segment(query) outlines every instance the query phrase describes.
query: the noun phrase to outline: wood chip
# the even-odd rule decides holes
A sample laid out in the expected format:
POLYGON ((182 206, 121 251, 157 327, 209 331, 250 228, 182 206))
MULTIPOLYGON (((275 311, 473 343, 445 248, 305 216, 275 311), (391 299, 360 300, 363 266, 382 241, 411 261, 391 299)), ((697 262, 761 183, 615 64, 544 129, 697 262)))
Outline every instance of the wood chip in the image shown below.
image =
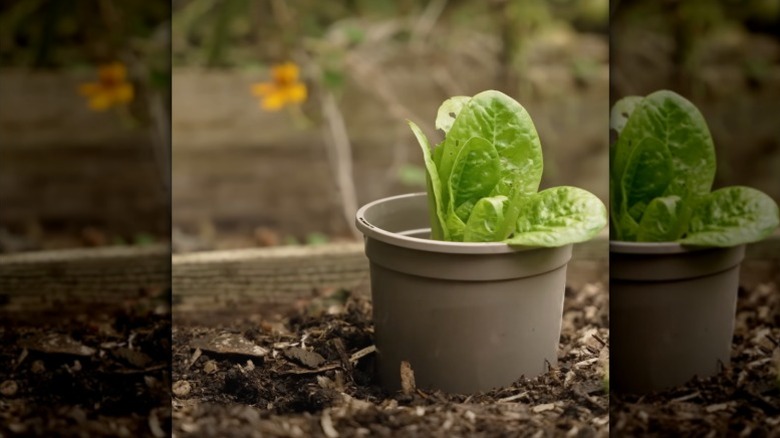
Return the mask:
POLYGON ((521 398, 527 395, 529 391, 527 391, 507 397, 502 398, 497 400, 497 403, 505 403, 512 402, 521 398))
POLYGON ((544 412, 547 411, 552 410, 556 407, 554 403, 547 403, 549 404, 545 404, 537 405, 532 408, 533 412, 538 413, 544 412))
POLYGON ((575 364, 574 363, 574 368, 579 368, 587 366, 596 363, 599 359, 600 358, 596 357, 594 358, 593 358, 581 361, 575 364))
POLYGON ((10 397, 15 395, 18 391, 18 385, 15 380, 7 380, 0 383, 0 392, 3 396, 10 397))
POLYGON ((352 364, 349 356, 346 351, 344 344, 341 338, 333 338, 332 342, 338 354, 342 364, 349 378, 351 379, 353 370, 352 364))
POLYGON ((30 369, 32 373, 36 374, 40 374, 46 371, 45 363, 41 360, 36 360, 32 362, 31 367, 30 369))
POLYGON ((149 428, 155 438, 163 438, 167 435, 161 426, 159 417, 153 412, 149 415, 148 422, 149 428))
POLYGON ((311 369, 316 369, 326 362, 326 359, 316 352, 310 351, 297 347, 292 347, 282 351, 285 357, 311 369))
POLYGON ((352 362, 356 362, 360 359, 368 355, 376 352, 377 350, 375 345, 371 345, 371 346, 363 348, 363 349, 356 351, 358 352, 353 353, 349 360, 352 362))
POLYGON ((184 380, 180 380, 173 383, 172 389, 173 393, 178 397, 185 397, 190 393, 191 389, 191 385, 188 381, 184 380))
POLYGON ((680 397, 670 400, 670 403, 679 403, 687 401, 695 398, 701 396, 700 392, 696 391, 696 392, 680 397))
POLYGON ((196 348, 187 364, 186 363, 185 369, 188 369, 200 358, 202 354, 202 350, 200 348, 196 348))
POLYGON ((251 342, 239 334, 227 333, 222 333, 211 337, 197 340, 192 343, 202 350, 213 353, 227 355, 236 355, 263 358, 268 352, 268 350, 251 342))
POLYGON ((772 361, 772 358, 766 357, 768 358, 764 358, 753 361, 747 364, 747 368, 754 369, 762 366, 772 361))
POLYGON ((210 360, 205 363, 203 367, 203 371, 207 374, 212 374, 218 371, 218 366, 217 362, 213 360, 210 360))
POLYGON ((66 334, 50 333, 24 342, 24 346, 30 350, 51 354, 60 354, 86 357, 91 356, 97 352, 96 349, 86 346, 66 334))
POLYGON ((324 434, 329 438, 338 438, 340 433, 334 428, 332 419, 330 413, 330 409, 324 409, 322 413, 320 423, 324 434))
POLYGON ((721 411, 729 408, 734 404, 731 402, 725 402, 727 403, 722 403, 710 405, 705 408, 706 412, 711 413, 721 411))
POLYGON ((118 359, 122 360, 124 362, 137 368, 145 368, 151 364, 153 360, 150 356, 138 350, 131 349, 126 347, 120 347, 110 351, 111 355, 118 359))
POLYGON ((21 353, 13 367, 15 369, 25 360, 28 355, 28 349, 24 348, 21 353))
POLYGON ((412 368, 410 363, 406 361, 402 361, 400 365, 400 376, 402 392, 405 395, 411 395, 415 391, 416 385, 415 381, 414 372, 412 368))
POLYGON ((288 369, 277 372, 282 375, 295 374, 293 375, 315 374, 327 371, 341 368, 341 363, 333 363, 322 366, 316 369, 296 368, 288 369))

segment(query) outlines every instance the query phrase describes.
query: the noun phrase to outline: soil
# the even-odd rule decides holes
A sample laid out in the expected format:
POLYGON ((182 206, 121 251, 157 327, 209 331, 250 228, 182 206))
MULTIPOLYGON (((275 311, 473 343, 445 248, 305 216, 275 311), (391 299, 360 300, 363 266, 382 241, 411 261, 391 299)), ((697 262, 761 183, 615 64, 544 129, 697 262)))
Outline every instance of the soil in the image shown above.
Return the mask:
POLYGON ((168 300, 170 291, 165 290, 119 305, 104 305, 100 308, 91 307, 88 311, 64 314, 20 313, 0 315, 0 436, 135 437, 168 437, 171 426, 170 370, 171 344, 171 315, 168 300))
POLYGON ((600 284, 588 284, 580 290, 567 290, 558 365, 545 375, 532 379, 520 378, 511 386, 473 395, 446 394, 421 388, 408 388, 406 392, 385 393, 374 382, 373 333, 370 302, 362 296, 341 290, 324 293, 303 301, 293 309, 235 315, 202 315, 178 316, 173 333, 173 424, 175 436, 286 436, 327 436, 534 436, 549 435, 608 436, 608 400, 603 379, 608 339, 607 293, 600 284))
POLYGON ((731 365, 720 374, 707 379, 696 379, 681 387, 643 396, 611 394, 610 407, 611 429, 613 436, 773 436, 780 437, 780 294, 776 283, 763 283, 750 290, 740 288, 731 365))

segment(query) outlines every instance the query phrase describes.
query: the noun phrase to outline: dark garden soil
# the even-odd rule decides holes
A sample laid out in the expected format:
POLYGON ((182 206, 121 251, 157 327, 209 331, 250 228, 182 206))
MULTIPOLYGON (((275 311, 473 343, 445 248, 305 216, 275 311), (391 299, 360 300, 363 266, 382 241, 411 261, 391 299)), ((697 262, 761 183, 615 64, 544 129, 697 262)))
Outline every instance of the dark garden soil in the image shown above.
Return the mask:
POLYGON ((731 366, 718 375, 707 379, 697 379, 684 386, 675 389, 643 396, 623 396, 612 394, 610 405, 611 430, 613 436, 662 436, 758 436, 780 436, 780 305, 780 293, 775 283, 766 283, 749 290, 740 288, 731 366))
POLYGON ((135 437, 160 437, 169 436, 171 426, 170 371, 171 316, 168 302, 169 290, 115 306, 107 306, 101 309, 90 308, 88 313, 70 312, 66 314, 0 314, 0 436, 135 437))
POLYGON ((178 436, 248 437, 253 436, 347 437, 352 436, 538 436, 547 435, 604 436, 608 434, 608 403, 603 380, 608 338, 607 295, 601 286, 591 284, 578 291, 567 290, 558 365, 548 374, 529 380, 521 378, 511 386, 473 395, 450 395, 418 388, 404 393, 384 393, 373 381, 373 341, 370 301, 339 290, 302 302, 295 308, 272 313, 232 316, 183 316, 177 319, 173 334, 174 350, 173 379, 174 433, 178 436))

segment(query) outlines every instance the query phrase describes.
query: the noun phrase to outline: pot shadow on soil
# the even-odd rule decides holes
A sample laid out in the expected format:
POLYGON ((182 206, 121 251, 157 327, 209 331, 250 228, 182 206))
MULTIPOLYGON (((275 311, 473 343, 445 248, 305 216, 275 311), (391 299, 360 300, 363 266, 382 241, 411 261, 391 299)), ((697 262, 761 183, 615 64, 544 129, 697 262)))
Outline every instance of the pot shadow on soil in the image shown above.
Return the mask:
POLYGON ((624 395, 612 393, 610 400, 611 433, 615 436, 777 436, 780 426, 780 295, 776 283, 763 283, 749 289, 739 288, 735 330, 732 346, 731 365, 715 376, 704 379, 696 378, 681 387, 644 395, 624 395))
POLYGON ((520 378, 511 386, 473 395, 450 394, 418 388, 410 392, 386 393, 375 383, 371 305, 365 297, 340 290, 321 294, 275 314, 252 314, 244 310, 240 316, 177 315, 177 323, 173 331, 174 431, 178 436, 251 436, 259 431, 264 436, 493 436, 504 434, 531 436, 541 430, 551 434, 607 435, 608 431, 608 400, 604 389, 602 364, 606 361, 608 336, 607 294, 599 284, 588 284, 578 291, 566 289, 558 367, 534 379, 520 378), (263 348, 265 352, 248 349, 245 341, 263 348), (234 348, 223 348, 229 338, 234 348))

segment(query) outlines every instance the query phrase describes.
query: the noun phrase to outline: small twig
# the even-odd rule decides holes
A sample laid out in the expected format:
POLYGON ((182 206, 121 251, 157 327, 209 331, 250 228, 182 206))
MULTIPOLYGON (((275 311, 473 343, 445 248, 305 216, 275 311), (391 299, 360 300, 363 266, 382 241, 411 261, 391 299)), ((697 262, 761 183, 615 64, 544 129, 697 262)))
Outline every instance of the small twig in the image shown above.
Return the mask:
POLYGON ((595 358, 587 359, 574 364, 573 368, 578 368, 583 367, 595 363, 600 359, 597 357, 595 358))
POLYGON ((507 397, 501 398, 497 400, 497 403, 505 403, 512 402, 521 398, 527 395, 529 391, 527 391, 507 397))
POLYGON ((330 408, 323 410, 320 423, 323 431, 326 437, 331 438, 338 438, 340 433, 334 428, 332 418, 330 414, 330 408))
POLYGON ((434 67, 431 73, 434 80, 444 91, 446 95, 451 96, 459 95, 463 94, 462 88, 455 80, 450 72, 446 68, 438 67, 434 67))
POLYGON ((122 369, 114 370, 107 373, 112 374, 120 374, 124 375, 141 374, 149 372, 156 371, 167 368, 170 365, 166 364, 161 364, 153 366, 142 369, 122 369))
POLYGON ((594 339, 595 339, 604 347, 608 346, 607 342, 602 339, 596 334, 595 333, 591 335, 594 339))
POLYGON ((191 366, 195 364, 202 354, 202 350, 200 348, 196 348, 193 354, 188 362, 185 367, 185 370, 188 370, 191 366))
POLYGON ((19 367, 24 360, 28 357, 28 353, 29 353, 27 348, 24 348, 21 353, 16 362, 14 365, 13 369, 15 369, 19 367))
POLYGON ((760 366, 771 362, 773 358, 769 357, 765 357, 767 358, 758 359, 748 363, 746 367, 750 369, 753 369, 760 366))
POLYGON ((356 362, 360 359, 368 355, 377 351, 375 344, 370 346, 366 347, 352 354, 353 355, 349 358, 350 362, 356 362))
POLYGON ((352 379, 353 369, 349 356, 346 351, 343 341, 339 338, 333 338, 332 342, 338 354, 342 364, 350 379, 352 379))
POLYGON ((316 369, 310 369, 296 368, 278 372, 278 374, 283 375, 293 374, 297 375, 312 374, 317 374, 326 371, 338 369, 342 366, 340 363, 332 363, 321 367, 316 369))
POLYGON ((428 128, 432 131, 433 129, 431 125, 421 120, 427 120, 418 116, 408 107, 401 103, 394 88, 389 84, 385 73, 379 68, 366 61, 356 54, 352 54, 345 59, 345 67, 352 73, 356 80, 357 84, 367 92, 376 96, 383 101, 388 113, 399 120, 418 120, 422 128, 428 128))
POLYGON ((171 187, 171 172, 170 157, 171 153, 170 144, 170 125, 167 111, 164 109, 161 97, 158 93, 151 93, 148 97, 149 103, 149 111, 156 129, 151 129, 150 134, 155 160, 158 166, 162 185, 166 193, 170 193, 171 187))
POLYGON ((700 392, 696 391, 696 392, 680 397, 673 399, 669 402, 673 403, 678 402, 682 402, 690 400, 700 396, 700 392))
POLYGON ((447 0, 431 0, 417 20, 412 30, 410 41, 413 47, 418 47, 427 37, 430 33, 447 5, 447 0))
MULTIPOLYGON (((151 125, 148 129, 153 158, 156 165, 159 181, 166 194, 170 194, 171 186, 171 171, 170 120, 169 113, 165 108, 159 92, 155 92, 149 80, 149 71, 142 59, 129 51, 122 56, 130 64, 145 92, 145 98, 148 114, 151 120, 151 125)), ((166 40, 170 41, 170 36, 166 33, 166 40)))
POLYGON ((342 212, 352 235, 357 238, 361 236, 354 224, 354 216, 357 210, 357 197, 353 177, 353 167, 351 146, 343 116, 336 103, 334 95, 331 91, 323 91, 321 98, 322 110, 325 117, 330 138, 328 153, 331 158, 331 164, 339 193, 341 198, 342 212))
POLYGON ((589 403, 593 408, 600 409, 603 407, 597 400, 596 398, 592 397, 580 390, 574 388, 573 392, 579 397, 583 400, 589 403))

